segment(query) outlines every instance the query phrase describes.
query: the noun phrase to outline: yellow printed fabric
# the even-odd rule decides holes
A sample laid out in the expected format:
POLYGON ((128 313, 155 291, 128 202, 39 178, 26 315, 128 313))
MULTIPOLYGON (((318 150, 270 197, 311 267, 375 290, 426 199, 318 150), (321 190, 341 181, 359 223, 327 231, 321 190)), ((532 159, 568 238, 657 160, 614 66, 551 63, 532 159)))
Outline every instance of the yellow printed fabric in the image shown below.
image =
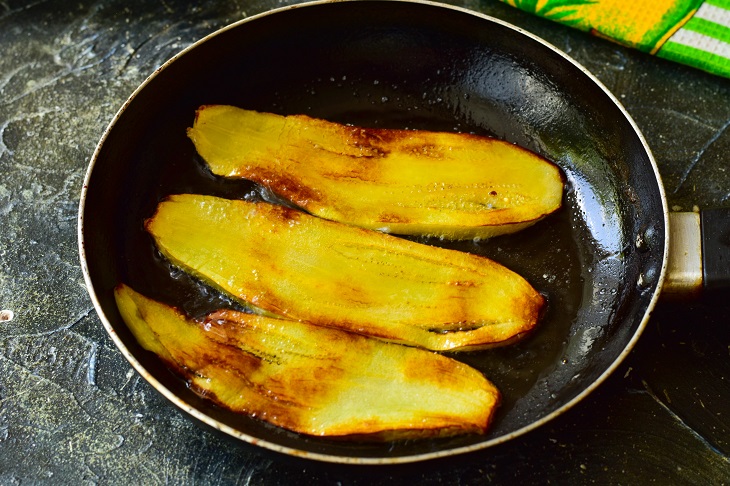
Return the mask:
POLYGON ((715 74, 730 77, 730 0, 503 0, 504 2, 521 9, 642 51, 708 71, 715 74))

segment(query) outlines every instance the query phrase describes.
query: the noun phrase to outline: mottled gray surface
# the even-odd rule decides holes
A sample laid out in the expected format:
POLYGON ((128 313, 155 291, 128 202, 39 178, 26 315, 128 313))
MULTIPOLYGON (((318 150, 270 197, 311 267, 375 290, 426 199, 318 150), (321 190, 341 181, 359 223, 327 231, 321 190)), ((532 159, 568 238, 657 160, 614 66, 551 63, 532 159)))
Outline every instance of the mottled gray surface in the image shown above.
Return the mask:
MULTIPOLYGON (((56 1, 0 2, 0 410, 0 484, 52 483, 57 484, 231 484, 490 483, 567 483, 636 484, 653 480, 665 484, 730 484, 730 326, 730 303, 709 298, 688 304, 661 303, 635 351, 607 383, 568 414, 528 436, 480 454, 426 465, 388 469, 349 469, 288 462, 224 440, 194 426, 136 375, 107 337, 86 293, 77 254, 76 213, 84 171, 103 130, 132 91, 159 65, 190 43, 230 22, 287 3, 268 0, 227 2, 131 2, 108 0, 90 3, 56 1)), ((644 55, 525 14, 493 1, 451 2, 494 15, 536 32, 586 65, 617 95, 642 129, 658 161, 672 208, 730 206, 730 172, 726 155, 730 150, 730 81, 644 55)))

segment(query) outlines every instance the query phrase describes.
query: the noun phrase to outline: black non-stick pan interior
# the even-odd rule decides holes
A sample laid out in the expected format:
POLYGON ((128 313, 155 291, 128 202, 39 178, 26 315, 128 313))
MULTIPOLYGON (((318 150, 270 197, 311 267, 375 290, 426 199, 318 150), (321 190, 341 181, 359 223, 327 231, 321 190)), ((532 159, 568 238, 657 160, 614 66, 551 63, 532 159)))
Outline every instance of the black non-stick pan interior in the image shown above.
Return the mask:
POLYGON ((570 404, 603 377, 627 349, 645 321, 659 284, 665 249, 665 207, 655 167, 641 137, 617 103, 577 65, 535 39, 497 21, 457 9, 423 3, 364 1, 324 3, 285 9, 240 23, 213 35, 173 60, 137 91, 108 130, 91 165, 82 202, 80 237, 90 290, 104 321, 120 348, 135 360, 165 389, 240 437, 283 452, 295 451, 323 460, 411 460, 486 446, 531 427, 570 404), (151 355, 141 349, 120 319, 111 291, 120 281, 196 315, 232 303, 169 266, 158 256, 142 225, 160 199, 169 194, 191 192, 257 199, 268 195, 253 183, 223 181, 206 172, 185 132, 199 106, 216 102, 283 114, 298 113, 363 126, 470 132, 500 137, 538 152, 562 167, 567 182, 563 209, 524 232, 485 241, 450 242, 424 238, 416 240, 491 257, 525 276, 548 300, 548 309, 537 332, 518 344, 494 350, 453 355, 483 371, 504 392, 504 403, 489 434, 380 444, 306 437, 219 409, 193 394, 151 355))

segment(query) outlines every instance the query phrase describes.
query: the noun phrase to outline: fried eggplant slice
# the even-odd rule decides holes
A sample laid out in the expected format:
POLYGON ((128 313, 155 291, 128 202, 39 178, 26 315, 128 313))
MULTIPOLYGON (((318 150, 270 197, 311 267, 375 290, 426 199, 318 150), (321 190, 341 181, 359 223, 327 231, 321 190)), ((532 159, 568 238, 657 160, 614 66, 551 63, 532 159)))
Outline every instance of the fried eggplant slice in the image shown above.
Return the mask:
POLYGON ((284 116, 247 110, 225 105, 209 105, 200 108, 188 135, 214 174, 255 181, 290 202, 322 218, 396 234, 437 236, 452 239, 484 238, 515 232, 530 226, 558 209, 562 203, 563 177, 556 166, 534 153, 504 141, 470 134, 353 127, 300 115, 284 116))
POLYGON ((246 414, 299 433, 320 436, 364 436, 376 439, 390 439, 440 436, 471 432, 484 433, 500 400, 499 391, 478 371, 453 359, 423 350, 389 343, 338 330, 228 310, 214 312, 199 320, 194 320, 174 308, 141 295, 126 285, 120 285, 114 290, 120 314, 142 347, 156 354, 197 393, 232 411, 246 414))
POLYGON ((545 300, 524 278, 489 259, 462 252, 425 245, 382 233, 321 219, 295 209, 267 203, 225 199, 209 196, 184 194, 171 196, 159 204, 153 217, 146 221, 146 227, 162 254, 175 265, 253 308, 272 315, 346 330, 387 340, 440 351, 481 349, 511 342, 531 330, 536 325, 545 300))

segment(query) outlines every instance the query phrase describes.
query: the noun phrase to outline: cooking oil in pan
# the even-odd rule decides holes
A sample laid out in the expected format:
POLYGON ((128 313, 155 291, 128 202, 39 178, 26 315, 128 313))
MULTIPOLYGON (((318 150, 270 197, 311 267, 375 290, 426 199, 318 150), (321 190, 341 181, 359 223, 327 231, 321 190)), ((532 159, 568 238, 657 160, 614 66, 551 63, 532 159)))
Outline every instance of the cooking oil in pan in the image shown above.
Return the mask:
MULTIPOLYGON (((520 404, 527 399, 530 407, 543 407, 547 412, 552 405, 551 396, 560 394, 560 389, 554 392, 543 378, 561 369, 571 370, 571 355, 576 333, 584 332, 584 345, 588 345, 587 339, 599 331, 582 331, 582 319, 591 318, 584 308, 585 300, 590 299, 600 272, 591 273, 594 263, 591 247, 592 235, 580 202, 584 188, 574 186, 568 177, 564 207, 535 225, 518 233, 485 240, 451 241, 434 238, 411 238, 422 243, 473 253, 493 259, 523 276, 547 298, 547 307, 536 330, 519 342, 503 347, 478 352, 452 353, 452 356, 477 368, 498 386, 504 395, 500 416, 507 419, 505 427, 515 429, 510 417, 511 410, 529 406, 520 404)), ((118 265, 122 270, 120 278, 141 292, 181 308, 193 316, 198 316, 221 307, 239 307, 234 301, 174 268, 158 254, 151 239, 144 231, 143 221, 152 215, 158 201, 170 194, 187 192, 285 203, 252 182, 224 180, 213 176, 205 169, 192 148, 179 142, 179 131, 171 130, 173 142, 162 144, 167 150, 162 158, 153 153, 145 155, 160 165, 158 174, 152 174, 137 191, 145 195, 144 199, 132 195, 125 206, 118 265), (175 153, 168 153, 171 146, 177 147, 175 153)), ((429 112, 423 119, 410 116, 411 125, 420 127, 434 114, 429 112)), ((454 116, 444 116, 438 128, 454 127, 454 116)), ((141 181, 132 181, 129 186, 138 186, 141 181)), ((139 166, 150 166, 143 159, 139 166)), ((608 298, 612 289, 607 285, 608 298)), ((501 426, 497 420, 495 431, 501 426)))

